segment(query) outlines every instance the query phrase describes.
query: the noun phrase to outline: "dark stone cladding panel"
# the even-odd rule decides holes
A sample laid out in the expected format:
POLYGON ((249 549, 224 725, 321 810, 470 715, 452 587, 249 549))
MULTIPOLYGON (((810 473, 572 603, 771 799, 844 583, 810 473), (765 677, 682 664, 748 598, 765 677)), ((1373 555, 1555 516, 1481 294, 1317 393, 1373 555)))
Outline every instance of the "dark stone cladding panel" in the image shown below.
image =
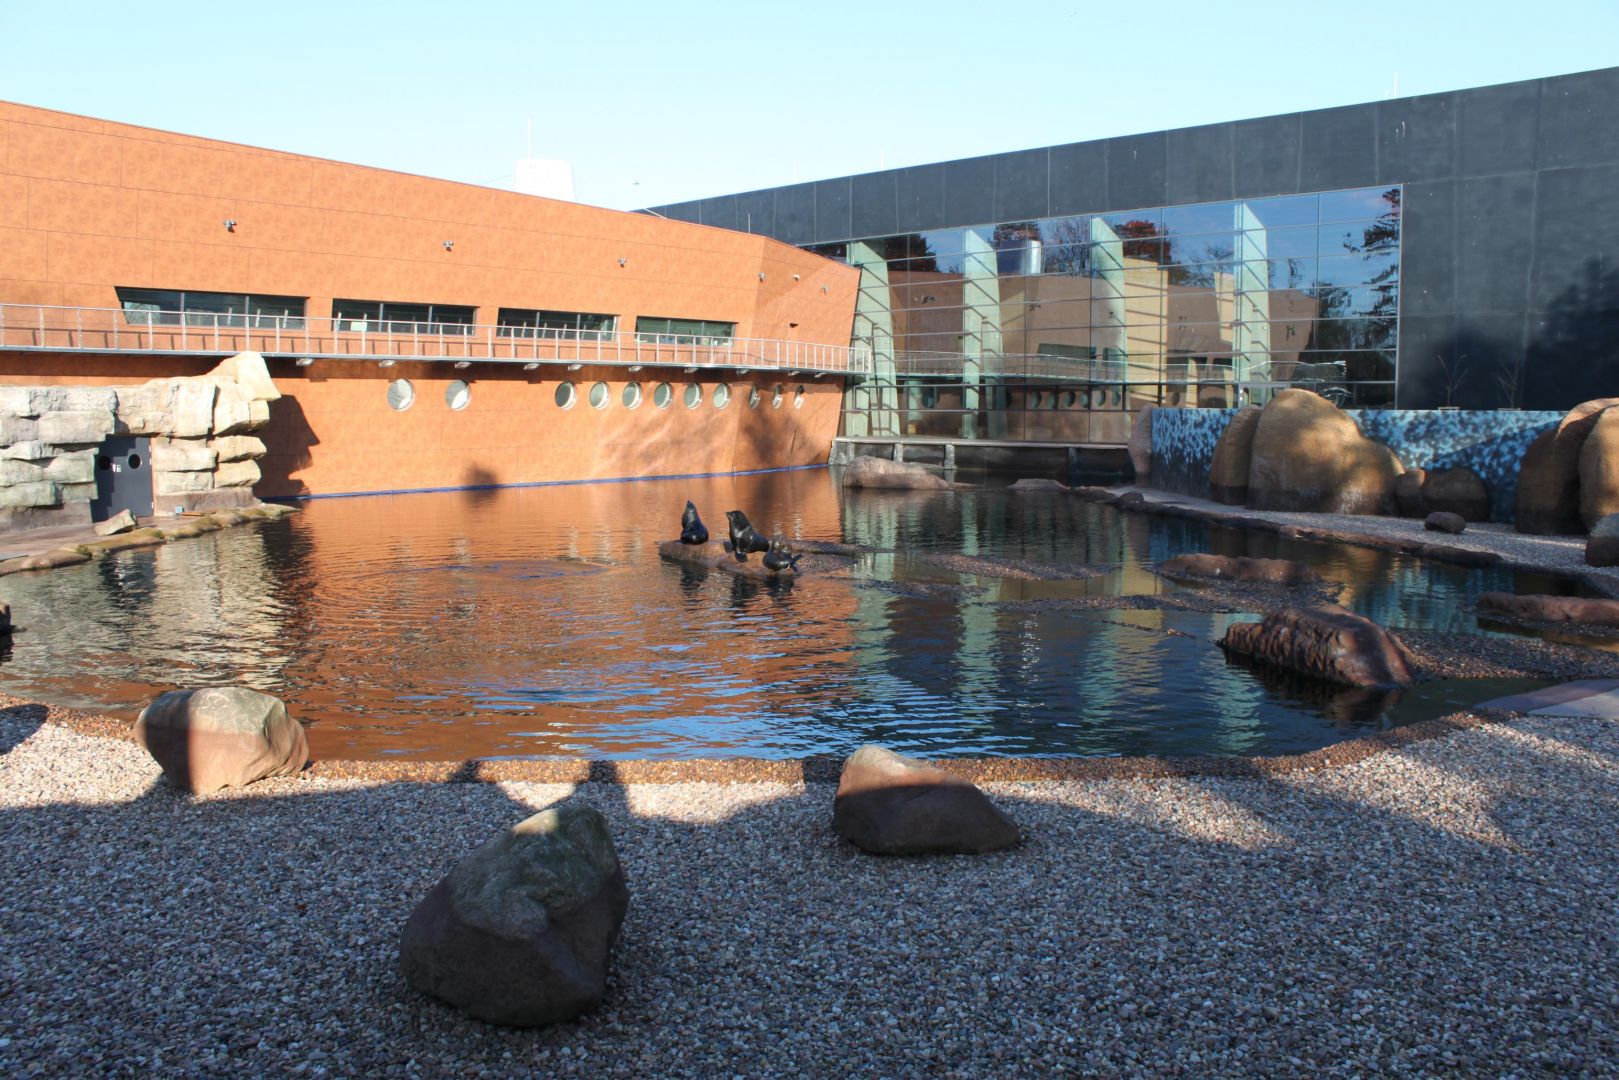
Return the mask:
POLYGON ((729 229, 737 229, 737 217, 736 212, 737 196, 731 195, 704 199, 700 201, 699 205, 702 224, 729 229))
POLYGON ((857 175, 851 178, 850 187, 851 202, 850 215, 851 237, 885 236, 897 232, 897 188, 895 171, 886 171, 877 173, 857 175))
POLYGON ((1455 94, 1435 94, 1376 103, 1378 183, 1393 183, 1438 180, 1454 176, 1456 165, 1456 119, 1455 94))
POLYGON ((1014 152, 980 160, 988 162, 992 171, 993 197, 991 220, 996 222, 1036 219, 1050 215, 1049 192, 1051 151, 1048 147, 1034 150, 1014 152))
POLYGON ((978 157, 945 163, 944 190, 944 214, 940 226, 992 224, 997 221, 994 210, 995 192, 995 163, 992 157, 978 157))
POLYGON ((1455 310, 1457 211, 1456 182, 1446 181, 1410 184, 1406 187, 1402 207, 1400 306, 1404 317, 1450 313, 1455 310))
POLYGON ((1530 170, 1535 167, 1539 104, 1543 84, 1540 80, 1486 87, 1456 93, 1457 176, 1478 176, 1530 170))
POLYGON ((1566 314, 1611 310, 1619 305, 1619 290, 1612 279, 1619 265, 1619 163, 1591 167, 1543 170, 1536 175, 1531 308, 1537 311, 1554 311, 1566 314))
POLYGON ((814 238, 815 224, 815 188, 813 184, 799 184, 776 189, 775 196, 773 234, 777 239, 790 244, 802 244, 811 242, 814 238))
POLYGON ((1234 124, 1227 123, 1173 130, 1167 133, 1165 180, 1167 204, 1224 201, 1234 197, 1234 124))
POLYGON ((700 203, 696 201, 691 201, 677 204, 651 208, 651 212, 669 219, 700 224, 700 203))
POLYGON ((1166 200, 1165 170, 1168 138, 1166 132, 1107 139, 1107 204, 1093 209, 1110 211, 1162 206, 1166 200))
POLYGON ((736 229, 753 234, 772 236, 776 234, 775 221, 775 189, 768 189, 738 195, 735 209, 736 229))
POLYGON ((894 170, 894 176, 897 208, 894 231, 903 233, 939 228, 944 222, 944 187, 947 164, 933 164, 894 170))
POLYGON ((1456 232, 1458 239, 1454 284, 1456 310, 1470 312, 1524 312, 1528 306, 1530 260, 1523 256, 1531 250, 1536 178, 1531 172, 1464 179, 1457 184, 1456 232))
POLYGON ((1094 141, 1050 147, 1048 158, 1049 179, 1048 196, 1048 211, 1052 216, 1093 212, 1108 205, 1107 143, 1094 141))
POLYGON ((1233 198, 1251 198, 1300 192, 1300 162, 1302 150, 1302 114, 1287 114, 1233 123, 1234 185, 1233 198))
POLYGON ((811 242, 835 241, 852 238, 851 224, 852 186, 851 178, 844 177, 814 182, 815 214, 815 227, 811 242))
POLYGON ((1358 105, 1302 113, 1300 190, 1320 191, 1368 186, 1377 183, 1376 107, 1372 105, 1358 105))
POLYGON ((1540 99, 1537 164, 1543 168, 1619 163, 1619 124, 1615 124, 1615 114, 1619 108, 1619 67, 1544 80, 1540 99))

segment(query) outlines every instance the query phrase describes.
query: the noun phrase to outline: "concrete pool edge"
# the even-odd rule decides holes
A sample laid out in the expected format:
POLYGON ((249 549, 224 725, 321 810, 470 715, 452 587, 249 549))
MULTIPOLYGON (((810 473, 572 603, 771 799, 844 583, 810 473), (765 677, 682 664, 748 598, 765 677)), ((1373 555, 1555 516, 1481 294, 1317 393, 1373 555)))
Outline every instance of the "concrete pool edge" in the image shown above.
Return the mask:
MULTIPOLYGON (((563 784, 599 783, 625 785, 653 784, 836 783, 844 758, 830 756, 789 759, 737 758, 658 760, 522 759, 411 761, 315 759, 292 780, 356 780, 424 784, 517 782, 563 784)), ((942 758, 930 762, 975 783, 1037 783, 1076 781, 1193 778, 1249 778, 1313 772, 1352 765, 1379 754, 1493 724, 1525 718, 1528 713, 1477 707, 1336 743, 1307 753, 1274 756, 1188 757, 942 758)), ((87 736, 130 741, 133 724, 120 718, 0 694, 0 718, 60 726, 87 736)))

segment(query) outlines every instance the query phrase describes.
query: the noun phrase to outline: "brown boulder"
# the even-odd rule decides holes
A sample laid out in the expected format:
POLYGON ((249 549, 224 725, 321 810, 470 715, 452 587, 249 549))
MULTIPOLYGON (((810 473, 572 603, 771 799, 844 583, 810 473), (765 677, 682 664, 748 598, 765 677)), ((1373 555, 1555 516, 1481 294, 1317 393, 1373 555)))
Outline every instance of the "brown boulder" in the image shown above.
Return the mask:
POLYGON ((1355 421, 1317 394, 1297 389, 1282 390, 1262 410, 1253 439, 1247 506, 1254 509, 1359 514, 1387 514, 1394 509, 1394 482, 1404 469, 1390 448, 1362 436, 1355 421))
POLYGON ((1309 608, 1290 608, 1267 616, 1261 623, 1234 623, 1219 644, 1225 650, 1316 677, 1347 685, 1390 687, 1409 685, 1413 680, 1410 654, 1399 638, 1378 625, 1333 603, 1309 608))
POLYGON ((1619 512, 1619 409, 1609 408, 1600 413, 1580 449, 1577 486, 1581 521, 1588 530, 1608 515, 1619 512))
POLYGON ((1619 512, 1604 517, 1592 526, 1586 545, 1585 554, 1585 561, 1587 565, 1603 567, 1619 565, 1619 512))
POLYGON ((1425 530, 1445 533, 1454 535, 1462 533, 1466 526, 1466 520, 1459 514, 1443 511, 1435 511, 1427 516, 1424 523, 1425 530))
POLYGON ((1598 626, 1619 627, 1619 600, 1607 600, 1545 595, 1522 595, 1493 592, 1481 594, 1477 603, 1480 613, 1494 613, 1531 622, 1552 623, 1569 623, 1598 626))
POLYGON ((861 746, 845 763, 834 803, 833 826, 836 832, 867 852, 894 855, 985 853, 1014 844, 1021 838, 1017 826, 974 785, 947 772, 874 745, 861 746))
POLYGON ((215 687, 193 690, 170 691, 159 696, 139 714, 132 736, 157 760, 170 784, 195 793, 207 793, 226 787, 242 787, 265 777, 295 774, 308 761, 308 747, 302 726, 289 717, 283 704, 274 697, 241 687, 215 687))
POLYGON ((1421 484, 1422 503, 1428 513, 1443 512, 1455 514, 1470 522, 1489 521, 1490 507, 1488 493, 1483 481, 1476 473, 1464 467, 1451 467, 1426 471, 1421 484))
POLYGON ((630 901, 626 881, 604 816, 583 804, 566 804, 532 816, 478 848, 429 891, 407 920, 400 939, 400 962, 409 985, 488 1023, 516 1026, 537 1026, 570 1019, 600 1004, 605 994, 609 955, 630 901))
POLYGON ((1211 554, 1188 554, 1172 558, 1156 565, 1157 571, 1170 577, 1183 576, 1278 584, 1303 584, 1320 582, 1320 576, 1314 569, 1305 564, 1289 560, 1223 556, 1211 554))
POLYGON ((942 477, 917 463, 895 461, 860 455, 843 468, 841 483, 843 487, 914 490, 948 490, 952 485, 942 477))
POLYGON ((1581 451, 1586 438, 1605 409, 1619 403, 1619 397, 1587 401, 1571 410, 1553 430, 1543 433, 1530 443, 1520 468, 1516 499, 1515 526, 1518 532, 1536 535, 1561 535, 1583 532, 1579 488, 1581 451))
POLYGON ((1258 405, 1247 405, 1236 412, 1216 442, 1210 467, 1209 482, 1211 497, 1214 501, 1229 505, 1242 505, 1246 502, 1254 436, 1262 411, 1258 405))
POLYGON ((1412 468, 1403 473, 1396 479, 1394 491, 1397 511, 1401 517, 1414 518, 1424 518, 1428 512, 1423 497, 1423 482, 1427 475, 1425 470, 1418 468, 1412 468))

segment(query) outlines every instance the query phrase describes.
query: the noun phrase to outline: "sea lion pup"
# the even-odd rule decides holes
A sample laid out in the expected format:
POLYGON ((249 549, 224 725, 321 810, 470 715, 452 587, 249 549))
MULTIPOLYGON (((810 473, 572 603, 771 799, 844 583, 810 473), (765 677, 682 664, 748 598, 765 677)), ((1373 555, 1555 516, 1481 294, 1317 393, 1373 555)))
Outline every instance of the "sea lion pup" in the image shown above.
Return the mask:
POLYGON ((764 555, 763 564, 771 573, 776 574, 784 570, 790 570, 796 573, 800 556, 794 552, 792 548, 778 533, 771 542, 768 550, 764 555))
POLYGON ((681 543, 691 545, 699 545, 706 544, 709 539, 709 532, 700 519, 696 507, 692 501, 688 500, 681 519, 682 531, 679 538, 681 543))
POLYGON ((737 510, 727 511, 731 548, 732 552, 739 562, 745 562, 748 554, 754 552, 768 552, 771 543, 755 531, 744 512, 737 510))

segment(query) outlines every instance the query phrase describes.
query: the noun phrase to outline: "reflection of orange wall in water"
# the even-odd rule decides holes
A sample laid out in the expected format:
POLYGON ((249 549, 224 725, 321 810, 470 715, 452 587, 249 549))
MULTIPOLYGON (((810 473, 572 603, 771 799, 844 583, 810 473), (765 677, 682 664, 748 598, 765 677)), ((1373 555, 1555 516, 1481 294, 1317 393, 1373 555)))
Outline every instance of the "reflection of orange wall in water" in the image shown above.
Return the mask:
MULTIPOLYGON (((702 647, 720 651, 731 692, 714 694, 672 675, 643 701, 653 716, 688 717, 800 711, 816 695, 815 664, 848 666, 854 646, 856 588, 847 577, 808 577, 773 596, 770 585, 721 571, 695 572, 659 560, 654 547, 675 535, 684 501, 693 497, 715 535, 724 535, 724 510, 743 506, 763 529, 834 540, 839 513, 837 488, 821 473, 805 473, 796 483, 778 475, 625 485, 573 485, 516 491, 338 500, 314 505, 294 523, 304 544, 299 578, 316 594, 296 608, 322 622, 321 639, 344 638, 332 621, 339 607, 400 624, 388 656, 355 658, 348 643, 334 658, 346 669, 360 662, 379 674, 412 662, 410 618, 459 624, 456 634, 434 634, 433 664, 454 670, 471 697, 482 687, 510 685, 525 661, 543 651, 547 670, 583 690, 599 679, 616 691, 618 659, 600 638, 579 638, 581 595, 596 597, 619 617, 642 595, 676 605, 680 618, 635 619, 610 643, 637 656, 683 657, 702 631, 768 615, 777 603, 794 605, 797 640, 791 649, 759 644, 747 635, 713 637, 702 647), (533 617, 555 594, 542 585, 532 595, 520 630, 500 623, 496 593, 514 579, 497 576, 481 583, 476 573, 413 573, 434 566, 488 567, 527 560, 580 559, 581 591, 570 594, 569 619, 533 617)), ((578 756, 570 747, 614 722, 620 697, 601 703, 528 701, 510 714, 469 711, 443 734, 457 758, 511 754, 578 756)), ((317 721, 309 733, 315 756, 374 756, 391 743, 388 731, 348 726, 351 702, 300 692, 300 716, 317 721)), ((710 726, 703 735, 722 755, 727 745, 723 731, 710 726)), ((281 632, 310 641, 314 629, 287 624, 281 632)), ((304 675, 320 686, 340 685, 332 672, 304 675)), ((642 751, 651 756, 669 748, 649 737, 642 751)), ((444 756, 425 750, 411 757, 444 756)))

